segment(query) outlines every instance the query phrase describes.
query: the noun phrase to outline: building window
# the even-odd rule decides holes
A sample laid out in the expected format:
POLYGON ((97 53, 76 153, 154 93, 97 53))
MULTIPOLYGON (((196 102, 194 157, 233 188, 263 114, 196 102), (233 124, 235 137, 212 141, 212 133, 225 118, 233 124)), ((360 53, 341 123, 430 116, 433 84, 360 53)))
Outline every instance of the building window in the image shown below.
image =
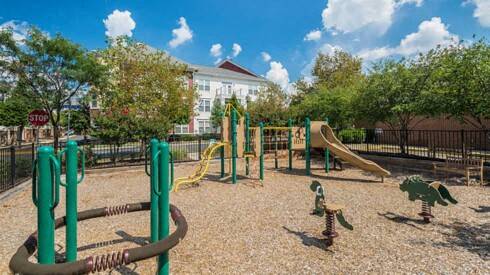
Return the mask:
POLYGON ((176 134, 185 134, 189 133, 189 128, 187 124, 183 125, 176 125, 174 128, 175 135, 176 134))
POLYGON ((211 132, 211 125, 209 120, 199 120, 198 122, 199 128, 199 132, 200 134, 209 133, 211 132))
POLYGON ((201 99, 200 102, 199 107, 199 111, 202 112, 210 112, 211 110, 211 103, 210 99, 201 99))
POLYGON ((258 86, 254 85, 249 85, 248 92, 249 95, 257 95, 258 93, 258 86))
POLYGON ((208 80, 198 80, 198 87, 200 91, 210 91, 210 81, 208 80))

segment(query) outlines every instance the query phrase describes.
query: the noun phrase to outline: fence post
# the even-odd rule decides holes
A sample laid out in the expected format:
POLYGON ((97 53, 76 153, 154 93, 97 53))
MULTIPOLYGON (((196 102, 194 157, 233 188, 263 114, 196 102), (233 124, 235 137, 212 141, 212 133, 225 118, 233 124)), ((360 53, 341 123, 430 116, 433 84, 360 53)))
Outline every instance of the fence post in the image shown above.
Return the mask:
POLYGON ((260 181, 263 181, 264 179, 264 139, 263 141, 264 126, 263 122, 260 122, 259 125, 260 142, 259 168, 259 177, 260 181))
POLYGON ((10 149, 10 168, 11 187, 15 186, 16 174, 16 163, 15 150, 15 146, 11 146, 10 149))
POLYGON ((201 160, 202 157, 201 156, 202 151, 201 153, 202 147, 201 149, 202 143, 202 139, 201 135, 199 135, 198 140, 198 148, 199 146, 198 153, 198 160, 201 160))
POLYGON ((465 135, 464 130, 463 128, 460 132, 461 136, 461 145, 462 157, 463 159, 466 158, 466 152, 465 139, 465 135))
MULTIPOLYGON (((245 114, 245 150, 248 154, 250 151, 250 115, 247 111, 245 114)), ((249 168, 249 160, 248 156, 244 159, 246 159, 246 164, 245 169, 246 167, 246 173, 245 171, 246 176, 249 176, 250 173, 249 168)))

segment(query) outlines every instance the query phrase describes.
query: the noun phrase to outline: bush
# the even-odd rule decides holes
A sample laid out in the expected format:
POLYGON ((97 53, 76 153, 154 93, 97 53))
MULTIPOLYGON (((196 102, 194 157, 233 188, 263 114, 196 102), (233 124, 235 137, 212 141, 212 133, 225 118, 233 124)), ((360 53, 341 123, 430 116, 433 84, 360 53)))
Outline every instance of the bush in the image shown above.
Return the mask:
POLYGON ((94 152, 93 149, 93 145, 88 145, 90 146, 85 146, 84 145, 83 150, 85 154, 85 163, 86 167, 92 167, 97 165, 98 157, 94 152))
POLYGON ((344 129, 346 130, 341 130, 338 135, 339 139, 344 143, 364 143, 366 138, 366 133, 365 129, 344 129))
POLYGON ((174 149, 176 150, 172 150, 172 155, 173 161, 179 161, 186 160, 187 158, 187 151, 182 149, 174 149))
POLYGON ((16 159, 16 164, 15 168, 16 178, 21 178, 28 177, 31 175, 32 171, 32 160, 29 158, 18 158, 20 159, 16 159))

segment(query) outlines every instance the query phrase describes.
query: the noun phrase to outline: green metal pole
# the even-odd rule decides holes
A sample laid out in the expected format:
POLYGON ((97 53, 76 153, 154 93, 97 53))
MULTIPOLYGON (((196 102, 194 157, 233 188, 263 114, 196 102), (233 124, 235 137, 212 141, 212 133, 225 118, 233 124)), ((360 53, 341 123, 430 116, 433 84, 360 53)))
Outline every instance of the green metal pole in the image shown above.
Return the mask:
POLYGON ((37 216, 38 220, 38 262, 41 264, 55 264, 54 241, 54 229, 55 231, 54 222, 53 191, 53 174, 50 157, 55 153, 52 147, 41 146, 38 150, 38 165, 37 169, 39 176, 37 184, 38 186, 37 198, 36 202, 38 210, 37 216))
POLYGON ((159 197, 158 190, 158 183, 159 185, 158 178, 159 169, 158 160, 158 148, 159 140, 154 138, 150 142, 150 195, 150 216, 151 234, 150 238, 152 243, 157 242, 158 240, 158 208, 159 206, 158 201, 159 197))
POLYGON ((225 175, 225 148, 223 145, 220 150, 220 155, 221 163, 220 168, 221 166, 220 172, 220 176, 222 179, 225 175))
POLYGON ((292 119, 288 119, 288 129, 289 127, 288 134, 288 170, 292 171, 292 119))
POLYGON ((260 148, 259 169, 259 177, 262 182, 264 179, 264 138, 263 140, 264 127, 263 122, 260 122, 259 126, 260 132, 260 148))
POLYGON ((66 233, 66 258, 68 262, 76 261, 77 257, 77 189, 78 181, 77 177, 78 165, 78 144, 74 141, 68 141, 66 151, 66 233))
POLYGON ((275 144, 274 148, 275 148, 274 154, 275 164, 275 169, 278 169, 278 158, 277 153, 278 153, 277 151, 278 147, 277 134, 277 130, 274 130, 274 136, 275 144))
POLYGON ((311 162, 310 155, 310 119, 307 117, 305 120, 305 148, 306 174, 307 175, 309 176, 311 173, 311 166, 310 160, 311 162))
MULTIPOLYGON (((249 132, 250 126, 250 116, 248 112, 246 113, 245 114, 245 150, 246 152, 250 152, 250 130, 249 132)), ((249 159, 250 158, 246 157, 246 176, 249 176, 250 171, 249 170, 249 159)))
MULTIPOLYGON (((169 236, 169 190, 169 146, 167 142, 161 142, 159 145, 159 149, 160 153, 158 159, 159 159, 158 176, 159 174, 158 180, 160 193, 159 202, 158 216, 159 220, 159 225, 158 236, 159 240, 163 240, 169 236)), ((169 256, 167 251, 158 257, 158 274, 163 275, 169 275, 169 256)))
MULTIPOLYGON (((325 172, 328 173, 329 173, 330 168, 330 164, 329 159, 330 161, 329 155, 330 157, 330 152, 328 147, 326 147, 325 150, 325 172)), ((326 120, 327 126, 329 123, 329 121, 327 117, 326 120)))
POLYGON ((232 134, 232 183, 236 185, 237 180, 236 169, 237 147, 237 116, 236 111, 234 108, 231 112, 231 116, 232 134))

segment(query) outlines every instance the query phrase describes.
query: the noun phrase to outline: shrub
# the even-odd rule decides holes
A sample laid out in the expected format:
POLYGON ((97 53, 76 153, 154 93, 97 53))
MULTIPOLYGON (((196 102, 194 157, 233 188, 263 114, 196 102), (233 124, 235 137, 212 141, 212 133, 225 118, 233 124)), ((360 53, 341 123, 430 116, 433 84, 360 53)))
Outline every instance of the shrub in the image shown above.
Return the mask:
POLYGON ((361 143, 365 142, 366 137, 366 133, 365 129, 344 129, 346 130, 341 130, 338 135, 339 139, 344 143, 361 143))
POLYGON ((173 161, 179 161, 186 160, 187 158, 187 151, 183 149, 174 149, 176 150, 172 150, 172 155, 173 161))

